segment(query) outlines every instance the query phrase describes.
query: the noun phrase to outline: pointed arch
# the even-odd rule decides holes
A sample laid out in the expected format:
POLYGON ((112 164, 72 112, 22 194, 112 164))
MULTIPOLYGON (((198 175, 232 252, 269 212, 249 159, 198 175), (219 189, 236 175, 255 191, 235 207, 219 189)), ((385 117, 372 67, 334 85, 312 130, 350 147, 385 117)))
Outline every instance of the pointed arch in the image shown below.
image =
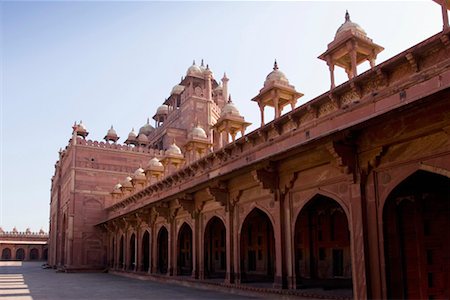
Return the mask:
POLYGON ((129 244, 129 254, 128 269, 131 270, 136 270, 136 253, 137 249, 136 244, 136 234, 133 232, 130 237, 129 244))
POLYGON ((192 248, 192 238, 193 236, 191 227, 185 222, 184 222, 179 231, 178 234, 177 244, 178 254, 177 266, 178 274, 183 275, 192 275, 193 264, 192 255, 193 257, 192 248))
POLYGON ((225 278, 226 272, 226 230, 224 222, 218 216, 212 216, 207 223, 204 234, 204 273, 206 278, 225 278))
POLYGON ((11 249, 9 248, 5 248, 2 250, 2 254, 1 259, 4 260, 11 260, 12 256, 11 253, 11 249))
POLYGON ((240 231, 240 247, 241 269, 241 282, 274 282, 275 257, 275 241, 273 224, 267 213, 260 209, 255 207, 245 218, 240 231))
POLYGON ((393 189, 386 199, 383 209, 383 222, 384 250, 387 292, 387 298, 403 298, 440 299, 449 298, 450 275, 449 277, 450 262, 448 258, 450 251, 450 231, 443 228, 450 228, 450 179, 446 176, 422 170, 418 170, 406 178, 393 189))
POLYGON ((142 252, 141 265, 141 270, 144 272, 148 272, 150 267, 150 234, 148 230, 145 230, 142 236, 142 241, 141 245, 142 249, 141 254, 142 252))
POLYGON ((168 270, 168 231, 166 227, 162 226, 159 230, 157 238, 157 245, 158 249, 157 256, 157 271, 162 274, 166 274, 168 270))

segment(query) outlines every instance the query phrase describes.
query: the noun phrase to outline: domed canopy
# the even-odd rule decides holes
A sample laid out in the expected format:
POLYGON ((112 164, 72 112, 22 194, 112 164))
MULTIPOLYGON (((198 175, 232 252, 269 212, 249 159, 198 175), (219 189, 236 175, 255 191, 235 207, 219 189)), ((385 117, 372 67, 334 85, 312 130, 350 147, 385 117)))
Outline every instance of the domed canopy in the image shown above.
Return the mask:
POLYGON ((164 104, 160 106, 159 106, 156 113, 158 115, 167 115, 168 113, 169 108, 168 105, 164 104))
POLYGON ((175 141, 174 141, 165 152, 166 155, 171 155, 178 156, 182 155, 181 149, 175 144, 175 141))
POLYGON ((118 183, 114 186, 114 190, 118 190, 123 186, 119 183, 118 183))
POLYGON ((133 127, 132 130, 128 135, 128 140, 135 140, 137 136, 136 132, 135 131, 133 127))
POLYGON ((193 137, 198 138, 205 139, 207 138, 207 134, 206 134, 205 130, 197 125, 197 126, 193 128, 191 132, 192 136, 193 137))
POLYGON ((149 123, 149 118, 147 118, 147 123, 140 128, 139 133, 139 134, 143 134, 148 136, 149 135, 154 131, 154 127, 149 123))
POLYGON ((87 130, 87 129, 83 123, 82 122, 81 120, 80 123, 76 126, 78 126, 78 130, 82 132, 86 132, 87 130))
POLYGON ((283 84, 289 84, 289 82, 287 78, 284 73, 279 70, 276 59, 274 63, 273 71, 268 74, 264 83, 264 87, 265 86, 272 82, 275 82, 283 84))
POLYGON ((140 133, 137 138, 138 142, 144 144, 148 143, 148 141, 149 141, 147 136, 144 134, 140 133))
POLYGON ((153 157, 148 163, 146 167, 146 169, 151 169, 156 167, 157 168, 163 167, 162 163, 155 157, 153 157))
POLYGON ((182 85, 176 85, 172 88, 171 95, 178 95, 182 93, 184 91, 185 87, 182 85))
POLYGON ((367 35, 363 28, 356 23, 355 23, 350 20, 350 16, 347 10, 345 16, 345 21, 338 29, 335 36, 335 39, 341 34, 345 32, 350 30, 356 32, 360 33, 365 36, 367 35))
POLYGON ((115 130, 111 124, 111 126, 110 128, 107 132, 107 136, 113 137, 118 135, 117 134, 115 130))
POLYGON ((130 176, 127 176, 123 182, 121 184, 121 188, 130 189, 132 189, 133 188, 132 179, 130 176))
POLYGON ((195 64, 195 62, 194 60, 192 66, 189 67, 186 74, 188 75, 186 76, 202 76, 203 71, 202 70, 200 67, 195 64))
POLYGON ((229 114, 235 116, 241 116, 239 111, 236 107, 232 102, 231 100, 231 96, 230 94, 228 102, 222 109, 221 113, 221 117, 222 117, 229 114))
POLYGON ((107 133, 104 138, 107 141, 111 141, 116 142, 119 138, 117 134, 112 125, 111 124, 111 128, 107 131, 107 133))

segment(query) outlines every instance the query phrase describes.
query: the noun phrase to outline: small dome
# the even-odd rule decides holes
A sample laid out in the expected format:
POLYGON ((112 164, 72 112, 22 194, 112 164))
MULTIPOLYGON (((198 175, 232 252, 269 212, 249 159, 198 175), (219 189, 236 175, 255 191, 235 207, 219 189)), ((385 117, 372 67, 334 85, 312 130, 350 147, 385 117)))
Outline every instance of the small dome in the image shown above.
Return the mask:
POLYGON ((159 106, 156 113, 158 115, 167 115, 168 113, 169 108, 168 105, 164 104, 160 106, 159 106))
POLYGON ((131 188, 133 187, 132 182, 132 178, 129 176, 128 175, 122 183, 121 182, 121 187, 124 188, 131 188))
POLYGON ((162 163, 155 157, 153 157, 148 163, 146 167, 147 169, 150 168, 159 167, 163 167, 162 163))
POLYGON ((119 183, 118 183, 114 186, 114 190, 121 190, 119 189, 123 186, 119 183))
POLYGON ((128 140, 135 140, 137 136, 136 131, 135 133, 134 128, 132 128, 132 130, 128 135, 128 140))
POLYGON ((231 96, 230 95, 228 103, 223 107, 221 113, 221 117, 229 114, 232 115, 237 116, 241 116, 239 111, 236 107, 232 102, 231 100, 231 96))
POLYGON ((107 131, 107 136, 112 137, 116 137, 117 135, 116 131, 115 130, 111 124, 111 128, 107 131))
POLYGON ((82 122, 81 120, 80 123, 76 126, 78 127, 78 131, 86 132, 87 130, 87 129, 83 123, 82 122))
POLYGON ((149 141, 147 136, 145 134, 141 133, 140 133, 137 138, 138 142, 143 143, 148 143, 148 141, 149 141))
POLYGON ((205 130, 197 125, 197 126, 193 128, 191 132, 192 136, 193 137, 205 139, 207 138, 207 134, 206 134, 205 130))
POLYGON ((41 235, 45 234, 45 231, 41 228, 39 231, 40 236, 41 235))
POLYGON ((181 149, 175 144, 175 142, 174 141, 165 152, 166 155, 174 155, 178 156, 182 155, 181 149))
POLYGON ((200 67, 195 64, 195 61, 194 61, 192 66, 189 67, 187 71, 187 76, 202 76, 203 71, 200 67))
POLYGON ((270 82, 276 82, 285 84, 289 84, 289 82, 287 78, 284 73, 279 70, 278 67, 277 63, 275 60, 273 71, 268 74, 264 83, 264 85, 266 85, 270 82))
POLYGON ((149 135, 154 131, 154 127, 149 123, 149 119, 147 117, 147 123, 143 126, 140 128, 139 133, 139 134, 143 134, 148 136, 149 135))
POLYGON ((336 33, 335 38, 336 39, 340 34, 345 32, 351 30, 355 32, 358 32, 364 35, 367 35, 363 28, 359 25, 358 24, 351 21, 350 18, 348 11, 346 11, 345 17, 345 21, 338 29, 336 33))
POLYGON ((186 88, 182 85, 176 85, 172 88, 171 95, 175 95, 173 94, 177 95, 181 94, 184 90, 186 88))
POLYGON ((145 175, 144 172, 144 171, 140 166, 139 168, 135 170, 134 175, 137 176, 145 175))

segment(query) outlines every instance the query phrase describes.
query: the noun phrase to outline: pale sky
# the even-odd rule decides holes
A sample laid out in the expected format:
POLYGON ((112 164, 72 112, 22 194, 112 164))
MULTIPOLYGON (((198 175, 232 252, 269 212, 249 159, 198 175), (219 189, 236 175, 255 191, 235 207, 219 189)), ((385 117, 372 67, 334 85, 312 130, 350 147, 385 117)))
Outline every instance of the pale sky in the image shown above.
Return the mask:
MULTIPOLYGON (((30 227, 32 231, 48 230, 50 185, 59 149, 65 147, 70 138, 74 121, 82 120, 90 133, 88 139, 101 140, 112 124, 123 142, 133 126, 137 131, 170 94, 172 87, 178 83, 195 58, 198 65, 202 58, 208 63, 218 81, 226 71, 233 101, 247 120, 253 123, 252 130, 261 123, 256 103, 250 101, 262 87, 266 76, 272 70, 274 59, 296 89, 305 94, 298 105, 315 98, 330 89, 329 72, 326 63, 317 58, 333 39, 337 29, 344 21, 344 13, 348 9, 352 21, 358 23, 376 43, 386 48, 378 57, 377 64, 384 61, 442 30, 441 8, 433 1, 397 2, 386 1, 330 2, 164 2, 88 1, 30 2, 2 1, 0 5, 1 128, 0 132, 1 146, 0 226, 7 231, 16 226, 20 232, 30 227)), ((336 71, 338 84, 345 81, 344 72, 336 71)), ((269 111, 266 120, 273 120, 273 112, 269 111)))

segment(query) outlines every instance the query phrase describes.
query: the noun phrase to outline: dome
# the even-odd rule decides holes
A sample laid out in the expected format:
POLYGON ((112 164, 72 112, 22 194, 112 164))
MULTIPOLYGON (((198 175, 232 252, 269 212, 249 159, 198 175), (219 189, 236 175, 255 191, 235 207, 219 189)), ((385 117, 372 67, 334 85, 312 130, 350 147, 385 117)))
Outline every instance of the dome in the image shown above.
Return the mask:
POLYGON ((289 84, 289 82, 287 78, 284 73, 279 70, 278 67, 277 63, 275 60, 273 71, 268 74, 264 83, 264 85, 266 85, 270 82, 277 82, 282 83, 289 84))
POLYGON ((143 143, 147 143, 149 141, 147 136, 145 134, 141 133, 140 133, 137 138, 138 142, 143 143))
POLYGON ((135 170, 134 175, 138 176, 143 175, 144 175, 144 171, 140 166, 139 168, 135 170))
POLYGON ((87 130, 87 129, 83 123, 82 122, 81 120, 80 123, 76 126, 78 127, 78 131, 81 131, 86 132, 87 130))
POLYGON ((151 169, 156 167, 158 168, 163 167, 162 163, 155 157, 153 157, 148 163, 146 167, 146 169, 151 169))
POLYGON ((115 130, 111 124, 111 128, 107 131, 107 136, 112 137, 116 137, 117 135, 116 131, 115 130))
POLYGON ((178 156, 182 155, 181 149, 175 144, 175 142, 174 141, 165 152, 166 155, 174 155, 178 156))
POLYGON ((169 108, 168 105, 164 104, 160 106, 159 106, 156 113, 158 115, 167 115, 168 113, 169 108))
POLYGON ((180 94, 184 91, 185 87, 182 85, 176 85, 172 88, 171 95, 175 95, 173 94, 177 95, 180 94))
POLYGON ((141 127, 139 131, 139 135, 142 134, 147 135, 147 136, 151 134, 154 130, 154 127, 149 123, 149 119, 147 117, 147 123, 143 126, 141 127))
POLYGON ((193 128, 191 132, 192 136, 193 137, 205 139, 207 138, 207 134, 206 134, 205 130, 197 125, 197 126, 193 128))
POLYGON ((114 186, 114 190, 118 190, 123 186, 119 183, 118 183, 114 186))
POLYGON ((221 112, 221 116, 226 116, 224 115, 230 114, 236 116, 241 116, 238 109, 236 107, 231 101, 231 95, 228 102, 224 107, 223 107, 221 112))
POLYGON ((187 76, 202 76, 203 71, 202 70, 199 66, 195 65, 195 61, 194 61, 192 66, 189 67, 187 71, 187 76))
POLYGON ((124 188, 132 188, 133 186, 131 180, 132 182, 132 178, 129 176, 128 175, 122 183, 121 182, 121 187, 124 188))
POLYGON ((132 130, 128 135, 128 139, 136 139, 137 135, 135 131, 134 132, 134 128, 132 128, 132 130))
POLYGON ((335 40, 338 36, 338 35, 342 33, 350 30, 361 33, 361 34, 366 35, 366 33, 363 28, 356 23, 355 23, 350 20, 350 16, 348 12, 348 10, 345 15, 345 21, 338 29, 335 36, 335 40))

